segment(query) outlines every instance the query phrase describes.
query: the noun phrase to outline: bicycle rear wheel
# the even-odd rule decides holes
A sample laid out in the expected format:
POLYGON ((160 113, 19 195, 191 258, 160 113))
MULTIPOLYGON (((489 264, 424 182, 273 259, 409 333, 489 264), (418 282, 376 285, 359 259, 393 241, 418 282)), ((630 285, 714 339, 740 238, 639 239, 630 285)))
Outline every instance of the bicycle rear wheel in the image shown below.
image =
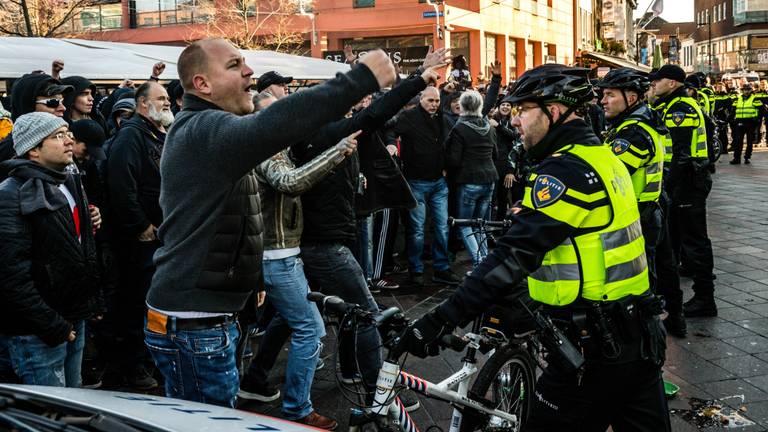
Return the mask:
POLYGON ((485 431, 502 431, 517 432, 521 430, 531 410, 535 377, 535 365, 528 352, 517 346, 509 345, 499 349, 492 355, 481 369, 470 391, 470 395, 491 401, 496 409, 516 415, 518 419, 518 425, 511 425, 505 420, 495 417, 482 414, 465 412, 462 421, 461 432, 485 431))

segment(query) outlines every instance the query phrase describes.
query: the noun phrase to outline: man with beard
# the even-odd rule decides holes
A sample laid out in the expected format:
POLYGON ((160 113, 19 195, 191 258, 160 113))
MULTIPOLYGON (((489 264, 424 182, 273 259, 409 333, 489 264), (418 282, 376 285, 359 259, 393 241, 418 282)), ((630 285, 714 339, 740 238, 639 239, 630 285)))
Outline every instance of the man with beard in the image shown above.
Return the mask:
POLYGON ((144 362, 148 357, 142 334, 144 302, 155 269, 152 258, 159 245, 156 232, 162 221, 162 214, 159 203, 160 191, 160 160, 166 136, 166 129, 174 120, 169 96, 163 86, 149 80, 138 88, 135 95, 136 109, 134 116, 122 122, 121 127, 111 146, 107 166, 107 178, 116 247, 118 265, 120 269, 120 281, 114 300, 114 307, 110 314, 117 336, 112 364, 105 379, 116 378, 108 373, 118 371, 125 375, 125 381, 131 388, 146 389, 156 387, 157 383, 145 369, 144 362))

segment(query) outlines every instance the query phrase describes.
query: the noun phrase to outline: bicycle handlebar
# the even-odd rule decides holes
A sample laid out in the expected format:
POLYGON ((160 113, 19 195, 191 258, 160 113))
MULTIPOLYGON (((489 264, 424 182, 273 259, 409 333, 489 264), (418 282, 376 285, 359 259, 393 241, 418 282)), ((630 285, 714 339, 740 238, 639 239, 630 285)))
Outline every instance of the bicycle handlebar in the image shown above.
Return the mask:
POLYGON ((484 227, 501 228, 506 228, 512 226, 512 221, 507 220, 497 221, 491 221, 479 218, 473 219, 457 219, 450 217, 448 219, 448 224, 451 226, 461 227, 462 226, 482 228, 484 227))

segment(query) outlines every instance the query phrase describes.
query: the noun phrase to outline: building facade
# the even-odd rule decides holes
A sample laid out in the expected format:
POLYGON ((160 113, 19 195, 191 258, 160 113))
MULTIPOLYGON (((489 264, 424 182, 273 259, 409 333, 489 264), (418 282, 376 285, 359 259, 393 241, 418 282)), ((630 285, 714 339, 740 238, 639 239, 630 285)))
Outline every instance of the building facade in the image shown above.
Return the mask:
POLYGON ((695 56, 694 70, 703 72, 717 74, 745 69, 764 72, 768 71, 768 2, 761 0, 695 0, 694 5, 694 19, 697 24, 697 30, 693 33, 695 56))
MULTIPOLYGON (((404 72, 416 66, 416 58, 425 54, 428 46, 451 47, 454 54, 463 54, 467 57, 472 77, 488 76, 488 65, 496 59, 502 63, 504 80, 513 79, 527 69, 547 62, 572 63, 574 59, 574 0, 441 0, 433 4, 428 0, 315 0, 311 5, 297 4, 296 9, 306 13, 290 17, 290 28, 303 36, 309 54, 338 61, 346 44, 357 52, 375 48, 384 48, 404 72)), ((84 36, 107 41, 180 45, 203 36, 211 21, 234 1, 241 7, 243 0, 122 0, 91 8, 73 19, 72 30, 86 32, 84 36)), ((255 0, 251 0, 254 18, 267 14, 255 0)), ((265 22, 255 33, 272 31, 270 22, 265 22)))

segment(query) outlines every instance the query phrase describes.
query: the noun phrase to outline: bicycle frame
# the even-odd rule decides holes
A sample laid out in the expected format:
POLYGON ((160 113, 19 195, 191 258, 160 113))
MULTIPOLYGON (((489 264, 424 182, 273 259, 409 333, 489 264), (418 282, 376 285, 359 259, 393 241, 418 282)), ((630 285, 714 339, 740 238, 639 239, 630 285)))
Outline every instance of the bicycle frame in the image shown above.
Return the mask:
MULTIPOLYGON (((489 408, 467 396, 471 377, 477 373, 478 369, 468 353, 461 369, 439 383, 433 383, 408 373, 401 370, 399 364, 385 361, 379 374, 373 408, 369 409, 372 413, 382 416, 388 416, 403 432, 419 432, 418 428, 405 409, 397 396, 393 398, 395 385, 402 385, 415 392, 429 397, 443 400, 462 407, 467 407, 517 424, 518 420, 516 415, 495 409, 489 408)), ((458 408, 454 407, 449 432, 458 432, 461 426, 462 414, 458 408)), ((481 336, 471 333, 464 336, 470 340, 470 349, 474 351, 481 336)))

